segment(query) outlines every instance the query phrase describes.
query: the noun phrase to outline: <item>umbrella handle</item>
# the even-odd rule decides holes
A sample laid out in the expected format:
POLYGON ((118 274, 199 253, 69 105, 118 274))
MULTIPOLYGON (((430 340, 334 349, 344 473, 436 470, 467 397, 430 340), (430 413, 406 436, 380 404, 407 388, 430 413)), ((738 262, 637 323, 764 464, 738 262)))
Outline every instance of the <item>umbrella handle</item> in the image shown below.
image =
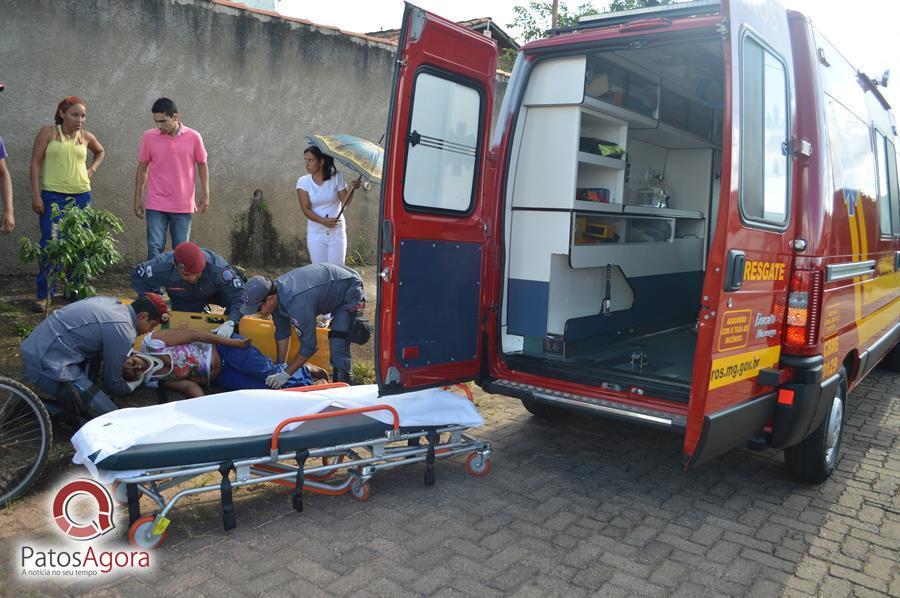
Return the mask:
MULTIPOLYGON (((355 187, 349 193, 346 200, 342 203, 341 208, 336 218, 339 219, 343 213, 347 205, 350 201, 355 191, 355 187)), ((363 175, 359 175, 355 182, 360 184, 363 175)))

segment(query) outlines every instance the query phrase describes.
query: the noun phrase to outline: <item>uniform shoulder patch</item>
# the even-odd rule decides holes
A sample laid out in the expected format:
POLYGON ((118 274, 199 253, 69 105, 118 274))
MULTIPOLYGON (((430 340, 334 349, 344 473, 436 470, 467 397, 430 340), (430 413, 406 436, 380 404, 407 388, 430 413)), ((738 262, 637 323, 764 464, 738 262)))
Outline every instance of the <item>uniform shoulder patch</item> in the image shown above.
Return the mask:
POLYGON ((233 271, 227 268, 226 268, 221 273, 223 280, 227 282, 232 280, 235 277, 233 271))
POLYGON ((152 266, 148 264, 146 265, 141 265, 137 266, 136 270, 139 277, 145 277, 149 278, 152 277, 152 266))

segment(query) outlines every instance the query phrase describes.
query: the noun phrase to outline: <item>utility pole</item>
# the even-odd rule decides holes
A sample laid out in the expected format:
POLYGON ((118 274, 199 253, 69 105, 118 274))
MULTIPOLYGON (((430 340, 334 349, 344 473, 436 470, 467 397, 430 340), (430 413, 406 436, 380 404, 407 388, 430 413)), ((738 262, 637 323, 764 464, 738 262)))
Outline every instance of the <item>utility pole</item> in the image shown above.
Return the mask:
POLYGON ((552 5, 551 29, 556 29, 558 21, 558 0, 553 0, 552 5))

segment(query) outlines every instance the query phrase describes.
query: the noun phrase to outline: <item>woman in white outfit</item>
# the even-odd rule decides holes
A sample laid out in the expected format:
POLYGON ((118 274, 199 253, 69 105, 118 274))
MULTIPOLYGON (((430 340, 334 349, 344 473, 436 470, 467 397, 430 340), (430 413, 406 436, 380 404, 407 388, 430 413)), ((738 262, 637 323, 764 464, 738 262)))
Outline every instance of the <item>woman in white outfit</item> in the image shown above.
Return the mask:
POLYGON ((311 263, 328 263, 344 265, 347 245, 345 220, 342 214, 338 217, 344 207, 349 204, 352 198, 352 193, 359 185, 358 179, 348 186, 340 173, 336 171, 333 157, 323 153, 316 146, 309 146, 303 154, 307 174, 300 177, 296 185, 297 195, 302 211, 308 220, 307 235, 307 245, 310 256, 311 263))

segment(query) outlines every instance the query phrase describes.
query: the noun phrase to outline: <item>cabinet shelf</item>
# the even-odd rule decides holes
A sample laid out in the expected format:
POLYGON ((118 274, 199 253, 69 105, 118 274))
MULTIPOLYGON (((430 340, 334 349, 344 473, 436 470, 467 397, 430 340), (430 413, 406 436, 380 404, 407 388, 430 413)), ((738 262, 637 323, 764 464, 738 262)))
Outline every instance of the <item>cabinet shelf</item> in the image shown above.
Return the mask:
POLYGON ((619 170, 624 170, 626 166, 625 160, 621 159, 611 158, 581 151, 578 151, 578 159, 580 163, 584 163, 599 166, 611 168, 619 170))
POLYGON ((574 210, 579 211, 597 212, 621 214, 623 211, 623 205, 616 203, 609 203, 574 200, 574 210))
POLYGON ((572 268, 591 268, 602 267, 608 264, 616 264, 622 267, 624 274, 629 277, 644 276, 682 272, 698 271, 702 269, 703 259, 703 239, 675 239, 669 242, 603 243, 592 245, 570 245, 569 263, 572 268))
POLYGON ((599 112, 613 116, 627 122, 632 128, 657 128, 657 119, 643 115, 610 103, 585 95, 584 99, 583 106, 599 112))
POLYGON ((624 214, 632 214, 644 216, 672 217, 677 218, 702 220, 704 217, 703 213, 699 211, 674 209, 670 208, 658 208, 649 206, 631 205, 627 205, 623 207, 624 214))

